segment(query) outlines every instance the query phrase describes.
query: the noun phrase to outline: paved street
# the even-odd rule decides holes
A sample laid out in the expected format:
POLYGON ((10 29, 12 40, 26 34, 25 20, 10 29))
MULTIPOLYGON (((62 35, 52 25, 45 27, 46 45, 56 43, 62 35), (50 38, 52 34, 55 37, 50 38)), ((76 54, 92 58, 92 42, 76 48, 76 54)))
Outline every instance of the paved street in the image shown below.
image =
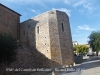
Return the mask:
MULTIPOLYGON (((93 57, 89 59, 85 62, 78 66, 73 67, 72 70, 74 71, 70 71, 59 73, 58 72, 54 75, 100 75, 100 57, 93 57)), ((70 68, 70 70, 71 70, 71 69, 70 68)))
POLYGON ((85 65, 85 69, 82 73, 81 75, 100 75, 100 57, 94 57, 92 58, 91 58, 87 61, 85 65))
POLYGON ((46 73, 44 72, 32 72, 26 73, 28 72, 21 74, 23 73, 15 74, 12 75, 100 75, 100 57, 94 56, 96 57, 92 57, 90 58, 85 62, 79 65, 75 66, 72 68, 66 68, 62 70, 64 71, 59 71, 61 72, 57 71, 55 73, 47 72, 46 73), (66 71, 65 72, 65 70, 66 70, 66 71))

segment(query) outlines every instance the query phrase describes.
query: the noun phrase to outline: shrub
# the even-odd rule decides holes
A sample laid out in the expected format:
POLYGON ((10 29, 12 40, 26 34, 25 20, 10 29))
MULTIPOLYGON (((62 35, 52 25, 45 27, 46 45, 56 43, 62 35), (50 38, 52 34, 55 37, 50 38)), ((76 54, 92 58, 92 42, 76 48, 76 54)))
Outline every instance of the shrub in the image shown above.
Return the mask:
POLYGON ((16 60, 16 58, 17 50, 16 52, 17 47, 17 43, 15 38, 9 34, 4 33, 6 34, 0 33, 0 64, 3 63, 9 64, 16 60))

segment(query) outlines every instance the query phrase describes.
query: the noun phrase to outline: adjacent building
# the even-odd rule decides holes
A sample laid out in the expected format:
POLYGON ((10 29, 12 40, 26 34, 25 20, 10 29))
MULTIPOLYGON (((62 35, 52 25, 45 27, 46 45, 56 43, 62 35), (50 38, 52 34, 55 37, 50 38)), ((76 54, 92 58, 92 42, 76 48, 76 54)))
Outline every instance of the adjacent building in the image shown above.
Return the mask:
POLYGON ((76 45, 78 45, 78 42, 77 41, 73 41, 73 46, 76 45))
POLYGON ((21 15, 20 14, 5 6, 0 3, 0 31, 4 33, 9 33, 15 37, 15 38, 19 39, 20 35, 19 37, 20 32, 19 28, 20 29, 19 25, 20 27, 20 17, 21 15))

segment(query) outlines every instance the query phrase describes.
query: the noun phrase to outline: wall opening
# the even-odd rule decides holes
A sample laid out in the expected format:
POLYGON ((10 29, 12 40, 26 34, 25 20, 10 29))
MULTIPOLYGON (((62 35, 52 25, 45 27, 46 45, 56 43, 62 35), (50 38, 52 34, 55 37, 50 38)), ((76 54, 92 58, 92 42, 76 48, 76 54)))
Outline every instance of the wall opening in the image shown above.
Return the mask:
POLYGON ((64 31, 64 27, 63 23, 61 23, 62 27, 62 31, 64 31))
POLYGON ((25 35, 25 30, 23 30, 23 35, 25 35))
POLYGON ((39 25, 37 28, 37 32, 39 35, 39 25))

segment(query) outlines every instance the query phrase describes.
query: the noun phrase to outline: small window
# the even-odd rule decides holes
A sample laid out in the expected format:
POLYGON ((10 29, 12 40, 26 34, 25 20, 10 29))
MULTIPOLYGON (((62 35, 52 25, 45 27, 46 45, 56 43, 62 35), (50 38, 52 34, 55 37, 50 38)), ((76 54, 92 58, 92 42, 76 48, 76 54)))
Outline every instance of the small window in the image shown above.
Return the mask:
POLYGON ((23 30, 23 35, 25 35, 25 30, 23 30))
POLYGON ((62 22, 62 31, 64 31, 64 27, 62 22))
POLYGON ((39 27, 37 27, 37 32, 39 35, 39 27))

